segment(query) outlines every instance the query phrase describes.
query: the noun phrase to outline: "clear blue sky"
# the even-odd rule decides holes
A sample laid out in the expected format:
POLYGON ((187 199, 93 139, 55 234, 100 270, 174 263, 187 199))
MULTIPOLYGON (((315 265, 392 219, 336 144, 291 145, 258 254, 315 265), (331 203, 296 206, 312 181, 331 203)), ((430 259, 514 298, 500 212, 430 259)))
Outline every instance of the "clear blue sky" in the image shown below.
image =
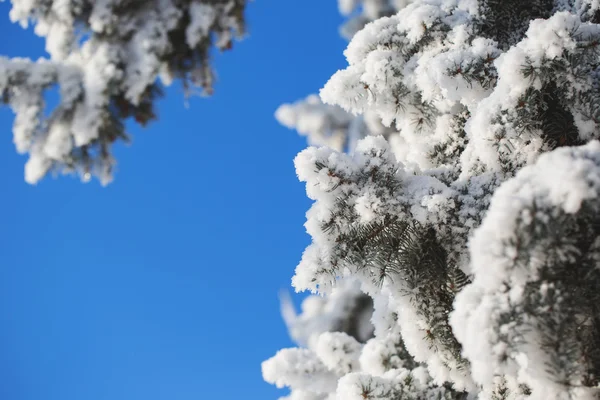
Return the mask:
MULTIPOLYGON (((291 343, 279 314, 277 291, 289 287, 294 269, 309 239, 304 230, 304 214, 310 205, 303 187, 296 179, 292 159, 305 145, 304 140, 276 123, 272 115, 280 103, 295 100, 317 90, 333 72, 344 65, 342 53, 346 43, 338 35, 339 18, 335 0, 257 0, 250 4, 247 14, 250 36, 216 60, 219 77, 214 98, 194 98, 186 110, 180 89, 172 87, 160 106, 160 120, 144 129, 133 127, 134 143, 117 149, 118 169, 115 182, 105 189, 95 181, 86 185, 71 177, 47 178, 35 187, 23 182, 24 157, 16 154, 12 141, 12 114, 7 108, 0 108, 0 181, 2 188, 0 215, 0 400, 133 400, 276 399, 282 392, 261 381, 260 362, 291 343)), ((0 55, 38 57, 44 55, 42 40, 8 22, 8 2, 0 2, 0 55)))

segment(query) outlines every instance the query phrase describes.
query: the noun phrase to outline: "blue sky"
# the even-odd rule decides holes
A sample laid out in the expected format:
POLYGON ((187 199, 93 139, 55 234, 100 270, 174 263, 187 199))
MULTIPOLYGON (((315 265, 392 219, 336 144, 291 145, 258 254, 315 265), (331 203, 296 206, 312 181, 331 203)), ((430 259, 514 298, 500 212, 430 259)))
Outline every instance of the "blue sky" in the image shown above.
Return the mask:
MULTIPOLYGON (((333 72, 344 65, 342 53, 345 43, 336 30, 341 20, 334 0, 255 0, 248 8, 249 37, 215 60, 219 78, 213 98, 193 98, 186 110, 180 88, 172 87, 160 105, 160 120, 143 129, 132 126, 133 144, 117 148, 118 169, 115 182, 104 189, 96 181, 84 185, 72 177, 47 178, 35 187, 23 182, 24 157, 16 154, 12 141, 12 114, 8 109, 0 108, 0 180, 2 187, 0 217, 0 398, 8 400, 122 400, 275 399, 283 393, 261 381, 260 362, 291 343, 279 314, 277 291, 290 286, 290 277, 309 239, 303 230, 304 214, 310 205, 302 185, 296 180, 292 159, 306 145, 303 139, 277 124, 272 115, 280 103, 295 100, 317 90, 333 72)), ((0 2, 0 55, 38 57, 44 55, 42 40, 8 22, 8 2, 0 2)))

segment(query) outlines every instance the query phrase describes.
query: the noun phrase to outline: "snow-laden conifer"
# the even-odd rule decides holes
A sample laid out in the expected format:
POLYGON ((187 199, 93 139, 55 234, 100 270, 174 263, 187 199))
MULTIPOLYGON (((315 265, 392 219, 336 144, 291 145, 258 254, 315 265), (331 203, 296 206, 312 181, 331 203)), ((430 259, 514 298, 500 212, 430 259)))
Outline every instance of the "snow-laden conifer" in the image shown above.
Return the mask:
MULTIPOLYGON (((296 170, 314 204, 308 212, 306 227, 312 238, 293 277, 293 287, 329 297, 348 280, 359 283, 361 290, 373 299, 374 336, 361 346, 357 364, 354 349, 341 361, 353 370, 331 362, 336 350, 309 344, 307 348, 336 382, 318 390, 294 385, 292 393, 311 393, 324 399, 430 399, 447 398, 512 399, 597 399, 600 394, 600 311, 597 306, 599 254, 600 160, 599 127, 600 3, 592 0, 417 0, 402 3, 397 12, 368 24, 353 37, 345 53, 349 66, 334 74, 319 93, 324 107, 340 107, 359 118, 375 115, 387 129, 384 137, 369 134, 347 153, 334 148, 312 147, 297 155, 296 170)), ((303 368, 287 368, 302 376, 303 368)), ((266 380, 278 381, 275 373, 266 380)))
POLYGON ((25 27, 33 23, 35 33, 45 39, 49 59, 30 60, 0 57, 0 92, 2 102, 11 107, 15 114, 14 141, 18 152, 30 154, 25 169, 25 180, 35 184, 51 170, 78 172, 86 181, 94 174, 105 184, 112 179, 114 161, 110 148, 116 140, 127 140, 123 121, 130 118, 143 125, 156 118, 155 103, 162 90, 157 78, 167 85, 174 79, 182 79, 186 87, 201 87, 206 94, 211 94, 214 75, 210 63, 211 48, 230 49, 234 38, 244 33, 244 11, 246 0, 12 0, 11 19, 25 27), (46 94, 57 87, 60 97, 58 104, 46 105, 46 94))

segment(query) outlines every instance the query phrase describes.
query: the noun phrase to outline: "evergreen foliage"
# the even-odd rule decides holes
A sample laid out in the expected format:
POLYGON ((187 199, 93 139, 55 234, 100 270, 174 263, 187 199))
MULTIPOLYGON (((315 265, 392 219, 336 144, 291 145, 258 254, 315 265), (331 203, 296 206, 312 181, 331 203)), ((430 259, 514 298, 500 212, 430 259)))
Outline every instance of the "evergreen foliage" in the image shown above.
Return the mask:
POLYGON ((244 11, 246 0, 27 0, 12 0, 11 20, 26 27, 33 22, 36 34, 45 38, 49 59, 31 60, 0 57, 0 93, 2 102, 10 106, 16 115, 14 126, 14 141, 19 153, 30 153, 25 169, 25 180, 31 183, 37 182, 49 171, 78 172, 85 181, 95 174, 104 184, 112 180, 114 161, 110 151, 116 140, 127 140, 123 122, 130 117, 143 126, 156 118, 155 102, 162 94, 161 85, 156 81, 159 76, 164 84, 180 78, 188 90, 198 86, 207 94, 211 94, 214 75, 210 63, 211 48, 231 49, 233 37, 244 34, 244 11), (61 98, 57 105, 48 110, 44 94, 57 87, 61 98))
MULTIPOLYGON (((289 399, 525 399, 560 400, 600 399, 600 313, 599 304, 600 196, 599 90, 600 84, 600 3, 592 0, 417 0, 379 3, 384 11, 353 36, 345 54, 349 67, 334 74, 320 92, 319 117, 335 113, 344 123, 337 126, 337 137, 356 137, 351 121, 371 119, 386 128, 361 131, 362 140, 342 146, 310 147, 295 158, 297 172, 314 204, 307 214, 306 228, 312 238, 292 281, 296 290, 310 290, 326 299, 340 296, 350 281, 373 299, 374 336, 365 343, 347 344, 330 332, 316 332, 303 350, 323 366, 322 372, 295 364, 286 349, 262 364, 265 380, 292 389, 289 399), (328 384, 318 388, 300 383, 300 377, 323 377, 326 372, 328 384), (342 357, 333 360, 329 353, 341 350, 342 357), (284 363, 286 379, 279 374, 284 363)), ((314 114, 300 112, 299 102, 290 127, 310 126, 303 133, 315 133, 314 114)), ((351 9, 359 3, 342 1, 341 11, 351 9)))

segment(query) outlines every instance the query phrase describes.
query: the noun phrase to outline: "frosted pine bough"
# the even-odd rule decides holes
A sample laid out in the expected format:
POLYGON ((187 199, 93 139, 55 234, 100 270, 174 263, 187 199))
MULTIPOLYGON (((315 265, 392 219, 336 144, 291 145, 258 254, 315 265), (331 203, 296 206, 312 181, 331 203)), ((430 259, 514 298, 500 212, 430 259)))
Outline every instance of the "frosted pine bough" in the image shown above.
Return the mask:
POLYGON ((110 147, 117 140, 127 140, 123 121, 130 118, 143 125, 155 118, 155 101, 162 93, 157 78, 167 85, 174 79, 182 79, 186 87, 199 87, 211 94, 214 74, 210 65, 210 51, 214 47, 224 50, 231 48, 233 38, 244 33, 244 11, 246 0, 12 0, 10 19, 26 27, 31 21, 37 35, 44 37, 50 58, 37 60, 0 58, 0 91, 2 102, 11 107, 15 114, 14 141, 18 152, 30 154, 25 169, 25 180, 34 184, 52 170, 78 172, 85 180, 95 174, 104 184, 112 180, 114 161, 110 147), (61 98, 57 105, 50 108, 45 104, 45 93, 57 87, 61 98))
POLYGON ((347 154, 330 148, 308 148, 295 159, 299 178, 307 183, 307 195, 315 201, 307 216, 306 228, 314 241, 306 250, 293 278, 293 287, 330 296, 352 280, 374 300, 374 336, 366 341, 343 332, 316 332, 304 349, 284 349, 262 365, 266 381, 292 388, 290 399, 596 399, 600 398, 600 280, 598 265, 600 258, 600 156, 599 129, 600 3, 593 1, 557 1, 433 0, 410 2, 395 15, 376 20, 355 35, 345 53, 349 67, 336 73, 320 92, 323 103, 360 115, 374 114, 394 132, 384 137, 368 136, 347 154))
MULTIPOLYGON (((307 137, 307 141, 310 145, 331 147, 337 150, 351 150, 356 146, 356 142, 363 137, 374 134, 387 136, 395 130, 381 124, 381 120, 375 113, 366 111, 360 115, 355 115, 344 110, 337 105, 324 104, 317 95, 312 94, 292 104, 284 104, 276 112, 276 119, 284 126, 295 129, 302 135, 307 137)), ((407 0, 338 0, 338 6, 340 13, 349 18, 340 28, 340 33, 348 40, 368 23, 381 17, 392 15, 407 5, 407 0)))

